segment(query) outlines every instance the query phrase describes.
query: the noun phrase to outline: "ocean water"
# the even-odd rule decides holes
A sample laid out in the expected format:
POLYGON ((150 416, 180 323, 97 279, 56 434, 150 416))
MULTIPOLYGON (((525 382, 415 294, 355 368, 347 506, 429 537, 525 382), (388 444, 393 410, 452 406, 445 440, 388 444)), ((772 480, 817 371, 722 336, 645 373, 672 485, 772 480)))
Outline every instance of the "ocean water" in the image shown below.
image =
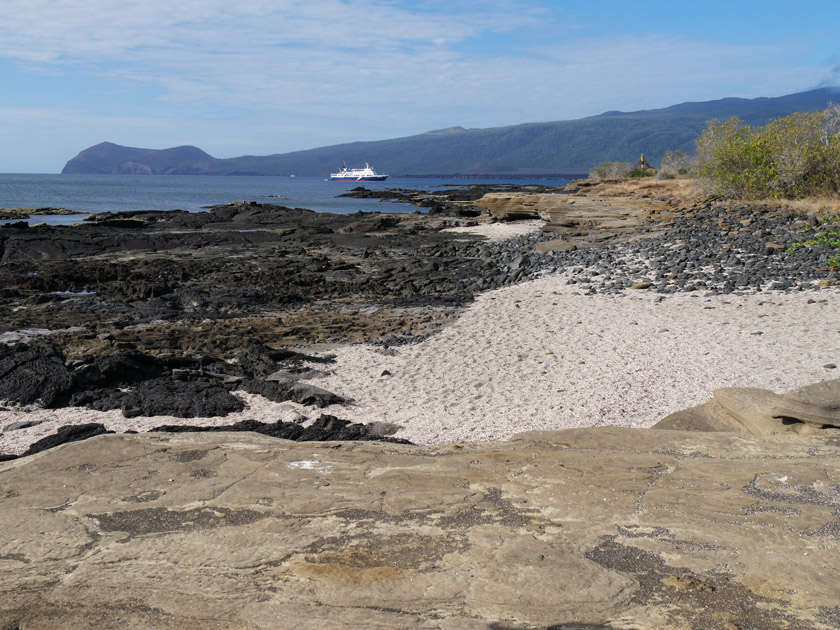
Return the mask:
POLYGON ((321 212, 350 213, 359 211, 412 212, 419 209, 409 204, 337 197, 360 185, 372 190, 383 190, 387 188, 418 189, 448 188, 473 184, 529 184, 562 185, 569 180, 475 179, 451 178, 390 178, 383 182, 339 182, 317 177, 100 175, 18 174, 0 174, 0 208, 34 208, 55 207, 77 211, 79 215, 33 215, 29 223, 67 224, 79 222, 90 213, 113 211, 178 209, 197 212, 208 206, 243 200, 309 209, 321 212))

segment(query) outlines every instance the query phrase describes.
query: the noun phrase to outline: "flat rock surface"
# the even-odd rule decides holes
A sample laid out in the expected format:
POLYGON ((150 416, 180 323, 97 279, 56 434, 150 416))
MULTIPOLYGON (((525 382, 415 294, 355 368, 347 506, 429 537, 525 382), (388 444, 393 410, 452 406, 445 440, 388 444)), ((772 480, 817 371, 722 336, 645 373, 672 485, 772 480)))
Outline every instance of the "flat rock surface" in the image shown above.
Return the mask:
POLYGON ((487 209, 493 219, 503 221, 539 218, 546 221, 543 231, 557 235, 556 239, 538 244, 538 252, 563 251, 635 240, 642 235, 649 236, 669 223, 676 215, 673 204, 657 199, 621 196, 609 197, 587 196, 539 192, 533 193, 512 191, 508 192, 490 192, 475 201, 476 205, 487 209))
POLYGON ((248 433, 103 435, 0 465, 0 628, 248 628, 634 629, 737 628, 836 628, 840 622, 840 588, 835 575, 840 562, 840 442, 825 438, 598 428, 522 434, 507 442, 417 447, 391 444, 293 443, 248 433))

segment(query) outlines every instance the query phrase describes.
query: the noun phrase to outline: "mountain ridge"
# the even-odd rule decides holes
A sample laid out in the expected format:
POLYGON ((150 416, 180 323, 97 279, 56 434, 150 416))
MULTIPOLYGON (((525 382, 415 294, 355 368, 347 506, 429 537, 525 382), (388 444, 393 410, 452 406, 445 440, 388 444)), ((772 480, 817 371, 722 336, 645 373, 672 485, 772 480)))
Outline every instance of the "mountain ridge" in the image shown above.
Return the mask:
POLYGON ((357 166, 367 162, 395 176, 495 174, 513 176, 588 172, 593 166, 605 161, 635 161, 642 152, 655 164, 668 149, 692 153, 695 140, 710 119, 740 116, 749 125, 760 125, 792 113, 821 110, 840 99, 838 88, 818 88, 785 96, 748 99, 732 97, 710 101, 690 101, 659 109, 624 112, 614 110, 575 120, 524 123, 510 126, 486 128, 449 127, 395 139, 353 142, 271 155, 215 158, 197 147, 188 145, 159 150, 127 147, 105 141, 84 150, 67 162, 61 173, 239 175, 325 175, 343 163, 357 166))

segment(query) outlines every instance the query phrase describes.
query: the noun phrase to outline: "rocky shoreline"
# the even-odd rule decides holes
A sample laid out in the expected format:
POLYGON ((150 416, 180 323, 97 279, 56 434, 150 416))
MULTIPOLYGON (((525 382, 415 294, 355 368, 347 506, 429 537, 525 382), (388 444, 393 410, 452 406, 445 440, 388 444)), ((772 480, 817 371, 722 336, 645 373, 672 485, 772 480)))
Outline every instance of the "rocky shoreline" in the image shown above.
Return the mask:
POLYGON ((438 630, 746 630, 831 630, 840 624, 835 582, 840 526, 840 379, 831 380, 840 357, 835 317, 840 300, 835 252, 818 246, 814 234, 835 231, 836 218, 763 205, 739 206, 675 195, 671 189, 579 182, 559 192, 538 188, 428 192, 429 214, 339 216, 244 202, 193 215, 181 212, 104 214, 78 228, 0 227, 0 400, 0 560, 0 628, 277 628, 426 628, 438 630))
MULTIPOLYGON (((201 213, 169 212, 134 212, 92 215, 83 225, 59 227, 13 224, 0 228, 1 260, 0 321, 4 329, 0 351, 0 398, 15 407, 119 409, 126 418, 145 416, 216 417, 242 410, 245 403, 231 391, 251 392, 273 401, 291 401, 315 407, 344 400, 300 381, 313 371, 301 364, 330 361, 284 349, 291 346, 368 341, 389 345, 411 343, 432 333, 467 305, 478 288, 475 282, 494 263, 465 255, 464 244, 479 237, 443 232, 478 212, 439 208, 435 216, 418 213, 333 215, 243 201, 201 213)), ((327 439, 355 435, 357 439, 391 439, 363 427, 346 428, 339 419, 323 424, 321 432, 290 425, 275 434, 298 439, 327 439)), ((17 421, 6 425, 0 439, 30 425, 30 421, 17 421)))
POLYGON ((126 418, 145 416, 204 417, 225 416, 244 407, 233 390, 323 407, 341 402, 343 398, 303 382, 319 358, 288 350, 326 344, 367 342, 386 347, 418 342, 453 320, 481 292, 560 272, 584 295, 617 295, 637 289, 666 294, 697 292, 709 296, 771 291, 817 291, 840 282, 830 249, 796 246, 832 217, 807 216, 764 205, 737 206, 705 200, 675 199, 649 192, 631 197, 602 196, 587 182, 576 182, 562 189, 470 187, 446 191, 354 190, 351 194, 397 199, 431 208, 430 213, 333 215, 243 201, 202 212, 132 212, 95 214, 81 226, 50 227, 13 224, 0 228, 0 323, 2 327, 0 398, 14 405, 121 410, 126 418), (489 240, 471 232, 484 226, 527 219, 543 220, 543 229, 512 238, 489 240))

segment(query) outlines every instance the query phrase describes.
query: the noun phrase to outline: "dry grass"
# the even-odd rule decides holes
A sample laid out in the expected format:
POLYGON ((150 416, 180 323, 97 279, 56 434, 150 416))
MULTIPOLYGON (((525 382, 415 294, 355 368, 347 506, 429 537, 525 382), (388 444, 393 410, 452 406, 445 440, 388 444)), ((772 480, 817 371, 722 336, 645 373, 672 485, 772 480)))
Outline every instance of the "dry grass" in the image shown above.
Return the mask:
POLYGON ((782 212, 794 212, 802 215, 830 217, 832 221, 840 221, 840 197, 810 197, 798 200, 784 199, 742 200, 735 199, 721 200, 717 203, 724 207, 741 206, 768 207, 776 209, 782 212))
POLYGON ((672 179, 659 179, 647 177, 645 178, 630 178, 618 180, 606 180, 586 189, 582 194, 607 197, 625 197, 668 198, 685 200, 699 198, 703 196, 701 189, 695 179, 683 177, 672 179))
POLYGON ((781 206, 796 212, 811 215, 830 215, 836 217, 840 217, 840 197, 813 197, 800 200, 786 200, 782 202, 781 206))
MULTIPOLYGON (((702 181, 689 177, 680 177, 672 179, 649 178, 636 178, 614 179, 596 181, 576 194, 584 196, 609 197, 628 197, 651 198, 684 201, 692 201, 707 198, 709 193, 703 189, 702 181)), ((814 197, 798 200, 773 199, 761 200, 718 200, 722 206, 733 205, 753 205, 768 206, 803 214, 831 216, 840 218, 840 196, 832 197, 814 197)))

